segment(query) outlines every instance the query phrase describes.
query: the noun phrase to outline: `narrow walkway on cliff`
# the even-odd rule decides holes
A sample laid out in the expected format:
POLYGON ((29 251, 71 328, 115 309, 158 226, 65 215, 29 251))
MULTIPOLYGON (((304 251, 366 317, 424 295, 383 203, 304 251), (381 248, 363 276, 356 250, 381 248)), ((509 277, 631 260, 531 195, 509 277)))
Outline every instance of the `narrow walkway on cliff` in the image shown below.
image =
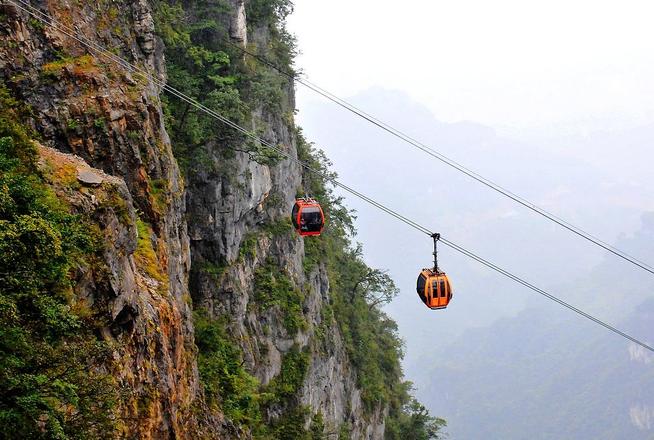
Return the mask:
MULTIPOLYGON (((411 219, 406 217, 383 204, 371 198, 351 187, 312 167, 278 147, 232 121, 151 75, 148 71, 121 58, 99 45, 78 34, 72 29, 56 21, 47 14, 33 7, 23 0, 7 0, 12 4, 34 18, 84 45, 92 55, 98 55, 112 61, 130 72, 141 76, 167 92, 273 151, 292 162, 296 163, 308 171, 320 176, 340 188, 361 199, 414 229, 429 236, 433 235, 432 230, 411 219)), ((596 317, 587 313, 545 290, 538 287, 522 278, 482 257, 464 247, 445 238, 441 235, 440 241, 447 246, 456 251, 499 273, 517 283, 529 289, 626 339, 654 353, 654 348, 636 337, 632 336, 596 317)), ((654 269, 638 265, 654 275, 654 269)), ((619 255, 629 261, 629 259, 619 255)))

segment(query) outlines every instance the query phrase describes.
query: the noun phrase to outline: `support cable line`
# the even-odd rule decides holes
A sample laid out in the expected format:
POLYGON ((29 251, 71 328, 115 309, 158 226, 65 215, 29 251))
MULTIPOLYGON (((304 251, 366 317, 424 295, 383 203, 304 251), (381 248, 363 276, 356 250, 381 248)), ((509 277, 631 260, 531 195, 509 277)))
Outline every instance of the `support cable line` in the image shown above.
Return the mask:
MULTIPOLYGON (((418 231, 431 237, 435 235, 430 229, 406 217, 392 209, 300 160, 272 143, 262 138, 188 96, 161 81, 145 70, 108 51, 103 47, 81 36, 75 35, 75 31, 58 22, 47 14, 33 7, 23 0, 7 0, 7 1, 41 22, 74 39, 88 48, 92 54, 98 54, 116 62, 126 69, 145 78, 169 93, 248 137, 323 179, 359 198, 418 231)), ((441 242, 455 251, 464 255, 541 295, 565 307, 581 316, 654 353, 654 347, 593 316, 502 268, 459 245, 439 235, 441 242)))
POLYGON ((280 67, 265 58, 250 51, 230 41, 223 39, 229 45, 236 48, 246 55, 275 70, 282 75, 291 79, 386 132, 418 149, 500 194, 538 214, 580 237, 626 261, 654 275, 654 267, 606 242, 535 204, 448 157, 431 147, 419 141, 405 133, 326 90, 298 74, 291 72, 280 67))

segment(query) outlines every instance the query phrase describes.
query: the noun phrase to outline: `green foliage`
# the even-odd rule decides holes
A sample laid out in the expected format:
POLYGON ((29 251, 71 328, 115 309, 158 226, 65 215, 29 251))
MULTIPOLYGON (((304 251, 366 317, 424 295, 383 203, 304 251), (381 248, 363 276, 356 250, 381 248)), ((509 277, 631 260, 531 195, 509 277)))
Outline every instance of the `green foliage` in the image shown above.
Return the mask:
POLYGON ((324 437, 325 426, 323 417, 321 412, 317 412, 312 418, 310 426, 310 435, 311 433, 310 440, 322 440, 324 437))
POLYGON ((229 419, 238 424, 246 426, 256 426, 261 423, 261 418, 259 384, 258 380, 247 372, 243 366, 242 357, 240 349, 228 336, 223 322, 216 320, 212 320, 204 310, 199 310, 194 313, 195 339, 199 350, 198 365, 201 380, 204 386, 207 403, 212 406, 219 407, 229 419))
POLYGON ((152 241, 153 233, 151 226, 140 218, 137 221, 137 233, 138 237, 137 244, 137 248, 134 254, 135 261, 138 267, 142 269, 147 275, 165 285, 167 285, 168 279, 167 275, 163 270, 153 247, 152 241))
POLYGON ((357 372, 358 383, 362 390, 362 398, 367 409, 371 410, 377 406, 391 403, 397 399, 402 375, 400 361, 402 354, 402 344, 397 332, 397 324, 376 308, 370 309, 363 298, 357 298, 353 303, 337 298, 334 305, 335 315, 340 326, 352 362, 357 372))
POLYGON ((129 208, 126 201, 116 192, 111 191, 108 195, 107 199, 101 204, 101 208, 106 209, 110 209, 114 211, 120 222, 124 225, 128 225, 132 222, 130 215, 129 208))
MULTIPOLYGON (((305 240, 304 245, 305 251, 303 261, 303 267, 306 274, 310 273, 313 269, 317 267, 322 260, 325 250, 325 240, 315 239, 305 240)), ((326 214, 326 218, 328 218, 328 214, 326 214)))
POLYGON ((205 310, 197 310, 194 314, 195 338, 199 353, 198 358, 198 367, 208 405, 223 411, 230 420, 243 427, 248 428, 256 439, 287 439, 292 440, 317 438, 310 433, 319 430, 323 419, 314 417, 313 429, 309 431, 304 429, 309 413, 307 408, 294 404, 294 399, 304 381, 309 365, 309 355, 295 347, 283 356, 280 373, 265 387, 261 387, 258 380, 247 372, 243 364, 241 350, 228 334, 223 321, 210 318, 205 310), (272 405, 281 405, 286 407, 285 414, 271 423, 265 423, 263 413, 272 405))
POLYGON ((410 398, 407 393, 405 402, 399 408, 392 408, 390 413, 386 420, 385 440, 424 440, 443 439, 444 437, 442 430, 446 425, 445 420, 433 417, 429 415, 429 411, 415 399, 410 398))
MULTIPOLYGON (((402 342, 398 334, 396 323, 380 310, 379 306, 389 302, 398 294, 398 289, 385 271, 368 267, 363 258, 361 246, 352 244, 351 238, 354 234, 352 214, 342 205, 342 200, 334 196, 328 185, 331 179, 336 177, 329 169, 331 164, 322 152, 316 150, 303 139, 302 132, 297 130, 298 156, 313 168, 319 169, 327 179, 310 172, 303 176, 303 190, 319 199, 328 216, 325 231, 321 236, 305 241, 305 271, 310 272, 319 264, 325 264, 329 277, 333 304, 325 310, 324 321, 335 319, 339 325, 349 357, 357 374, 358 385, 361 389, 365 408, 369 411, 386 404, 390 409, 386 422, 388 439, 424 440, 440 438, 440 429, 445 425, 445 421, 431 417, 426 409, 409 395, 410 384, 403 382, 400 361, 403 355, 402 342)), ((339 439, 350 439, 350 427, 344 423, 340 428, 339 439)))
POLYGON ((291 73, 293 72, 292 68, 293 60, 297 53, 297 47, 295 37, 286 29, 285 22, 286 17, 293 12, 293 4, 292 0, 252 0, 246 3, 246 12, 248 19, 248 23, 250 30, 261 28, 266 29, 270 35, 269 47, 264 51, 260 50, 259 55, 263 56, 270 62, 284 70, 291 73))
POLYGON ((349 248, 344 251, 342 258, 347 261, 348 267, 347 271, 340 272, 341 281, 342 285, 347 286, 347 290, 348 298, 351 303, 355 302, 357 298, 364 298, 370 309, 379 305, 389 303, 399 292, 394 282, 390 277, 385 270, 373 269, 367 266, 363 260, 363 253, 361 245, 355 247, 349 248))
MULTIPOLYGON (((369 268, 363 260, 361 246, 353 246, 350 238, 353 233, 353 217, 342 204, 342 200, 334 196, 328 186, 328 181, 312 173, 306 173, 303 180, 304 190, 319 199, 328 217, 325 231, 321 236, 305 241, 305 270, 310 271, 319 263, 325 263, 330 279, 330 289, 333 299, 333 313, 339 325, 351 361, 357 373, 358 384, 362 390, 362 397, 367 409, 371 410, 378 405, 390 404, 398 399, 401 392, 401 372, 402 343, 397 332, 396 324, 377 307, 391 300, 398 292, 393 282, 383 271, 369 268)), ((298 131, 298 154, 302 160, 310 163, 312 167, 322 170, 327 176, 336 177, 329 170, 330 163, 321 152, 317 151, 303 139, 302 134, 298 131)))
POLYGON ((228 269, 228 265, 224 264, 217 264, 206 262, 201 266, 200 270, 204 273, 210 276, 214 281, 219 282, 228 269))
MULTIPOLYGON (((231 44, 229 33, 224 24, 224 17, 230 7, 225 1, 202 2, 189 6, 176 0, 160 0, 155 3, 156 29, 166 45, 168 80, 172 86, 228 119, 242 126, 251 126, 253 111, 262 107, 270 111, 282 111, 284 99, 291 87, 288 78, 269 68, 259 69, 256 64, 243 61, 243 53, 231 44)), ((279 155, 268 148, 246 140, 244 136, 190 105, 164 97, 166 121, 176 157, 186 172, 194 172, 208 165, 205 148, 226 147, 248 152, 252 160, 269 165, 275 164, 279 159, 279 155)), ((267 27, 271 35, 268 47, 259 48, 258 52, 289 71, 295 52, 295 42, 284 26, 284 19, 291 9, 291 2, 284 0, 247 2, 249 24, 256 27, 267 27)))
POLYGON ((256 255, 256 246, 258 242, 258 234, 253 232, 245 235, 241 243, 239 250, 239 260, 243 261, 247 259, 253 259, 256 255))
POLYGON ((280 103, 283 103, 284 89, 287 83, 287 79, 276 71, 272 71, 267 69, 261 69, 252 74, 249 80, 249 93, 252 100, 262 105, 269 110, 276 111, 281 110, 280 103))
POLYGON ((57 59, 42 66, 42 74, 45 79, 51 81, 56 80, 63 74, 64 70, 69 71, 74 77, 83 77, 98 71, 97 70, 98 66, 94 57, 88 54, 77 57, 69 57, 59 53, 56 55, 57 59))
MULTIPOLYGON (((218 16, 225 11, 226 5, 222 2, 203 2, 198 5, 193 5, 194 14, 187 14, 183 4, 174 0, 160 0, 155 3, 155 19, 156 29, 166 45, 166 57, 169 84, 173 87, 227 118, 237 123, 243 123, 246 107, 242 101, 237 83, 239 79, 239 70, 232 62, 233 57, 222 40, 228 36, 218 16), (199 18, 190 20, 190 16, 199 18)), ((178 101, 170 101, 165 96, 163 100, 165 111, 167 127, 170 134, 175 154, 182 167, 189 172, 197 160, 197 155, 202 146, 216 142, 225 143, 234 143, 242 137, 189 104, 178 101)))
POLYGON ((190 35, 186 30, 186 24, 184 20, 184 9, 180 3, 174 2, 159 1, 155 3, 156 7, 156 18, 155 23, 157 32, 164 42, 167 47, 184 47, 190 44, 190 35))
POLYGON ((74 131, 78 129, 79 127, 79 122, 75 119, 69 119, 67 122, 67 126, 69 130, 74 131))
MULTIPOLYGON (((254 160, 258 163, 270 166, 276 165, 283 157, 280 153, 262 144, 251 139, 247 139, 245 144, 248 148, 244 151, 248 153, 250 160, 254 160)), ((277 145, 277 148, 283 149, 283 146, 277 145)), ((259 134, 263 139, 263 136, 260 132, 259 134)))
POLYGON ((106 126, 106 121, 104 117, 99 117, 94 120, 94 127, 101 130, 106 131, 107 127, 106 126))
POLYGON ((169 198, 169 184, 168 180, 164 179, 153 179, 148 181, 150 193, 154 201, 154 206, 156 210, 160 213, 165 213, 168 208, 169 198))
POLYGON ((278 307, 284 313, 284 325, 289 334, 294 335, 300 331, 307 329, 307 324, 302 312, 305 299, 304 295, 294 284, 285 272, 280 269, 273 259, 268 259, 265 264, 258 268, 255 273, 255 299, 259 307, 267 308, 278 307))
POLYGON ((309 353, 300 350, 296 345, 289 352, 285 354, 282 360, 281 370, 279 374, 272 380, 268 386, 268 392, 272 394, 275 402, 282 402, 294 396, 299 390, 302 385, 309 366, 309 353))
POLYGON ((114 429, 113 410, 117 400, 117 392, 110 376, 92 367, 108 360, 107 345, 97 341, 93 333, 96 325, 84 305, 73 297, 70 273, 98 250, 99 243, 86 219, 68 213, 66 207, 45 184, 36 167, 37 151, 26 130, 19 122, 19 105, 0 87, 0 438, 103 438, 114 429))
MULTIPOLYGON (((361 249, 352 243, 354 217, 328 187, 335 176, 325 155, 303 139, 301 131, 296 131, 299 159, 328 177, 305 173, 300 194, 308 193, 320 200, 327 215, 327 225, 322 236, 305 239, 304 269, 308 274, 322 263, 328 272, 333 302, 323 313, 324 326, 316 329, 317 338, 324 338, 328 326, 337 321, 344 339, 347 351, 355 370, 365 406, 369 411, 383 404, 402 409, 408 395, 402 377, 400 362, 403 347, 395 324, 378 308, 398 294, 395 285, 384 271, 369 268, 363 261, 361 249)), ((190 11, 190 3, 176 0, 158 0, 155 5, 157 31, 167 45, 166 54, 170 85, 241 126, 258 126, 251 118, 261 109, 288 115, 294 110, 286 108, 285 97, 291 87, 289 80, 268 67, 262 66, 230 45, 224 18, 227 5, 223 0, 196 2, 190 11)), ((230 175, 229 162, 237 150, 247 152, 251 160, 272 166, 280 159, 277 155, 199 112, 189 105, 164 99, 166 121, 176 157, 186 172, 214 173, 228 179, 230 175)), ((257 396, 261 406, 272 405, 285 414, 268 428, 253 422, 249 426, 256 438, 319 438, 324 428, 321 418, 313 417, 310 431, 303 430, 311 415, 308 409, 294 404, 293 400, 302 384, 309 362, 308 355, 295 348, 284 356, 281 373, 257 396)), ((292 0, 251 0, 246 3, 249 33, 263 32, 269 36, 265 45, 251 44, 247 49, 291 73, 296 50, 295 41, 285 28, 284 20, 292 10, 292 0)), ((284 326, 291 336, 308 327, 303 315, 304 294, 274 260, 269 259, 255 271, 254 294, 257 307, 278 309, 283 315, 284 326)), ((204 369, 203 380, 217 385, 206 392, 226 400, 220 387, 220 374, 237 374, 234 365, 229 366, 226 356, 240 360, 240 353, 227 349, 228 344, 219 345, 221 349, 211 349, 198 338, 202 359, 215 356, 216 368, 204 369)), ((254 258, 259 234, 246 235, 239 251, 240 262, 254 258)), ((289 221, 267 225, 262 231, 273 237, 283 235, 292 229, 289 221)), ((349 438, 349 426, 344 423, 338 438, 349 438)), ((252 387, 235 394, 256 394, 252 387)), ((225 335, 214 331, 215 338, 225 342, 225 335)), ((222 274, 222 266, 214 272, 222 274)), ((292 118, 286 123, 292 128, 292 118)))
POLYGON ((339 431, 338 440, 350 440, 351 436, 351 428, 348 423, 344 423, 340 425, 339 431))
POLYGON ((247 14, 250 23, 254 26, 260 26, 265 24, 274 25, 278 25, 284 21, 293 11, 293 4, 292 0, 252 0, 248 2, 247 9, 247 14))
POLYGON ((284 415, 275 422, 270 430, 273 438, 277 440, 312 440, 313 436, 311 431, 304 428, 306 422, 310 414, 309 409, 305 406, 296 406, 285 411, 284 415))
POLYGON ((268 233, 271 238, 282 236, 289 233, 293 231, 293 227, 290 218, 284 218, 275 222, 268 223, 264 227, 264 231, 268 233))
POLYGON ((45 24, 41 21, 35 18, 30 18, 28 21, 29 25, 35 29, 42 30, 46 29, 45 28, 45 24))

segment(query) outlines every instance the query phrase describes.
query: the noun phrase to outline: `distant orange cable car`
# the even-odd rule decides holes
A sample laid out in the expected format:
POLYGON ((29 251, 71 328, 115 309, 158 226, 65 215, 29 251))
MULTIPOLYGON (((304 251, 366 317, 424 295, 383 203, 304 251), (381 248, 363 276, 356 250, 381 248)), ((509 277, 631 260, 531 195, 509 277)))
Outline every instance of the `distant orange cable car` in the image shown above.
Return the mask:
POLYGON ((318 236, 320 235, 325 224, 325 219, 323 211, 319 203, 315 200, 308 197, 296 199, 292 212, 292 223, 299 235, 304 236, 318 236))
POLYGON ((434 240, 434 267, 430 269, 428 268, 422 270, 418 277, 416 290, 420 298, 426 306, 433 310, 442 309, 447 307, 452 298, 452 288, 448 276, 438 268, 437 257, 437 243, 440 238, 440 234, 436 233, 431 236, 434 240))

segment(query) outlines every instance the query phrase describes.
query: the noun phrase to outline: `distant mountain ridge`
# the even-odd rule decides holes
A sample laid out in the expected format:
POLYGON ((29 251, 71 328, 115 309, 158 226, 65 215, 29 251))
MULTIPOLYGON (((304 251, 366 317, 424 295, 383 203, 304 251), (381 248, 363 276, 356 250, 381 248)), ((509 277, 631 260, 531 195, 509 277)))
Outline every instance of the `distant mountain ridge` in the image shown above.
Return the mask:
MULTIPOLYGON (((455 297, 445 314, 425 312, 415 296, 415 263, 429 263, 430 243, 363 204, 353 201, 349 204, 358 209, 359 236, 377 265, 389 267, 403 292, 389 309, 407 342, 406 368, 418 394, 433 413, 448 419, 448 431, 452 439, 608 439, 652 439, 652 365, 649 356, 610 332, 444 249, 441 255, 443 268, 452 275, 455 297)), ((330 155, 342 180, 454 240, 594 314, 647 340, 653 340, 651 315, 654 284, 647 273, 592 246, 452 170, 427 155, 329 105, 313 104, 299 114, 306 131, 330 155)), ((607 241, 612 242, 643 261, 654 262, 654 214, 642 214, 651 204, 647 187, 634 185, 609 162, 624 164, 639 160, 630 153, 636 140, 642 139, 642 151, 653 131, 645 126, 634 137, 626 133, 596 134, 583 139, 565 137, 543 145, 508 139, 488 128, 471 122, 448 124, 436 120, 430 112, 403 93, 376 88, 352 97, 351 102, 465 165, 607 241), (618 158, 605 154, 612 150, 618 158)), ((644 168, 641 160, 634 170, 644 168)))
MULTIPOLYGON (((502 319, 487 327, 470 330, 437 353, 423 355, 421 364, 436 365, 419 377, 419 394, 432 410, 448 418, 450 432, 453 438, 470 439, 606 439, 654 439, 654 356, 646 350, 556 306, 534 299, 528 308, 513 318, 502 319), (445 395, 446 399, 429 397, 445 395)), ((633 277, 634 272, 608 260, 593 271, 591 276, 576 282, 582 288, 576 289, 573 284, 558 291, 569 292, 573 302, 597 300, 593 312, 631 334, 651 343, 654 339, 654 280, 645 275, 633 277), (619 291, 609 281, 621 277, 625 280, 619 291)), ((651 213, 643 216, 643 230, 620 244, 628 249, 635 244, 651 248, 651 238, 654 232, 651 213)))

